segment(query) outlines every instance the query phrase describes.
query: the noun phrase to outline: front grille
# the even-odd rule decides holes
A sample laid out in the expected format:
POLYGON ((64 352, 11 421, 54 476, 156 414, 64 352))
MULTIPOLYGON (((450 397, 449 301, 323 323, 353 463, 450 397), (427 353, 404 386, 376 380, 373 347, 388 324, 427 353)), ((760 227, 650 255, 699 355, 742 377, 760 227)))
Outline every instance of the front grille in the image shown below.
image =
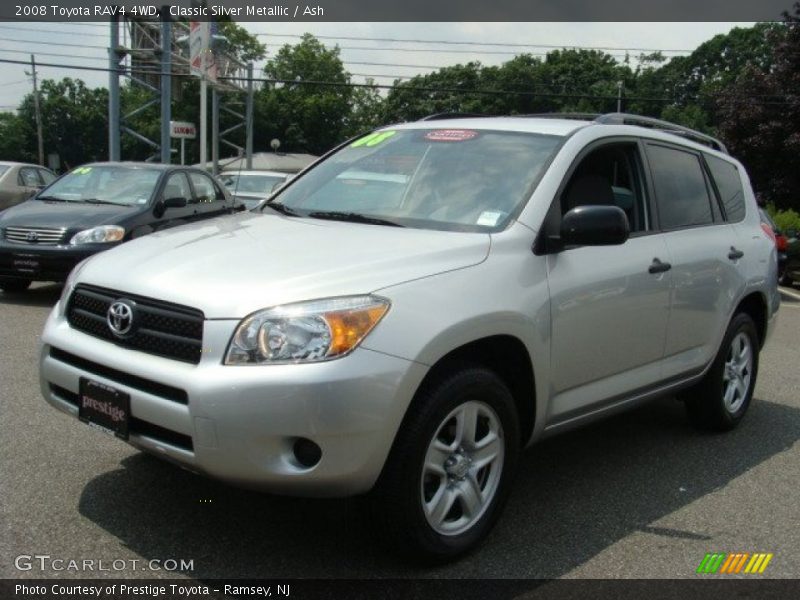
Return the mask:
POLYGON ((188 405, 188 395, 185 390, 157 382, 108 367, 70 353, 55 347, 51 347, 50 356, 54 359, 94 375, 100 376, 141 391, 170 400, 177 403, 188 405))
POLYGON ((64 242, 66 232, 66 228, 17 227, 7 227, 3 229, 4 238, 8 242, 50 246, 58 245, 64 242))
MULTIPOLYGON (((191 437, 140 419, 130 416, 128 431, 132 433, 148 437, 158 442, 166 443, 189 452, 193 452, 193 441, 191 437)), ((61 399, 77 407, 79 404, 80 399, 79 395, 55 384, 50 384, 50 389, 52 393, 61 399)))
POLYGON ((92 286, 79 285, 71 295, 67 309, 67 320, 73 328, 125 347, 176 360, 197 364, 201 359, 204 316, 201 311, 187 307, 129 294, 92 286), (118 337, 111 330, 107 321, 108 310, 112 303, 121 299, 128 300, 135 304, 132 333, 124 337, 118 337))

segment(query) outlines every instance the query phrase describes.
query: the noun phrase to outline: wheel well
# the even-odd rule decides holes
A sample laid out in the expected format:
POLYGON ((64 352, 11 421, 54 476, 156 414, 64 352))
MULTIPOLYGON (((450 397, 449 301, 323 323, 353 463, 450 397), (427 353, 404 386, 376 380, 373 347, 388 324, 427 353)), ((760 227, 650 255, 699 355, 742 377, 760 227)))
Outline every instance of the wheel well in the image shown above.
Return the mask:
POLYGON ((526 444, 533 430, 535 418, 535 392, 533 368, 528 351, 520 340, 510 335, 497 335, 473 341, 451 351, 436 362, 432 367, 421 384, 423 387, 428 382, 459 363, 475 364, 487 367, 497 374, 507 385, 513 396, 520 422, 521 443, 526 444))
POLYGON ((753 320, 755 324, 759 339, 759 345, 763 346, 766 337, 767 317, 767 312, 766 303, 762 295, 758 292, 754 292, 744 298, 737 307, 734 314, 742 312, 748 314, 753 320))

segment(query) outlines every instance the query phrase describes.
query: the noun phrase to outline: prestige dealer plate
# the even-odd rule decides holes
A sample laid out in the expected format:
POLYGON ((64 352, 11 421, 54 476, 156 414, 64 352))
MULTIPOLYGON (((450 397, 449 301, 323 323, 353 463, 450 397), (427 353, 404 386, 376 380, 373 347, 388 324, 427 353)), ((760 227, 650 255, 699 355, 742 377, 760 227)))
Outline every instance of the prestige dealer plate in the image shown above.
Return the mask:
POLYGON ((80 378, 79 383, 80 396, 79 403, 79 419, 95 427, 111 433, 124 440, 128 440, 128 427, 130 411, 130 395, 104 384, 87 378, 80 378))

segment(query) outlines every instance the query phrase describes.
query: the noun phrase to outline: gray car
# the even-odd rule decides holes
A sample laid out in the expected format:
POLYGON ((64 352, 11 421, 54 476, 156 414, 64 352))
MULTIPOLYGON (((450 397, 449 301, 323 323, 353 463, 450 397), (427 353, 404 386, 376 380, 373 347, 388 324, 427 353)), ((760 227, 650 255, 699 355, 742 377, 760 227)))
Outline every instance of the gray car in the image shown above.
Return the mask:
POLYGON ((45 186, 50 184, 56 179, 56 175, 48 169, 37 165, 12 162, 0 162, 0 211, 20 203, 34 195, 45 186))
POLYGON ((582 119, 521 117, 430 120, 387 127, 347 143, 294 180, 255 211, 158 232, 93 257, 74 269, 41 337, 41 389, 46 400, 56 408, 141 449, 190 469, 237 485, 291 495, 342 496, 367 493, 384 539, 419 560, 446 561, 474 548, 494 524, 508 495, 521 450, 537 441, 666 394, 679 394, 693 423, 706 429, 731 430, 745 417, 756 381, 759 353, 771 331, 779 305, 775 246, 760 226, 756 203, 745 169, 715 140, 669 123, 616 114, 582 119))

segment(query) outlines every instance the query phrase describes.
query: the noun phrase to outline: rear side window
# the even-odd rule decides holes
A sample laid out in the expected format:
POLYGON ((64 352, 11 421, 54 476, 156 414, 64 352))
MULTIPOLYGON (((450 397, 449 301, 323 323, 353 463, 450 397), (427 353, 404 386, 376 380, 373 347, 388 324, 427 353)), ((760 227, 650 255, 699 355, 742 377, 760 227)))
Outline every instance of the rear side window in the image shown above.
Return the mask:
POLYGON ((21 185, 31 187, 36 187, 42 184, 37 173, 35 169, 31 168, 24 168, 20 170, 20 181, 21 185))
POLYGON ((648 145, 647 152, 652 174, 660 222, 662 229, 672 229, 709 224, 713 222, 709 192, 705 177, 699 157, 692 153, 657 145, 648 145))
POLYGON ((733 163, 706 154, 706 160, 717 187, 728 222, 741 222, 745 216, 745 210, 744 193, 738 168, 733 163))

